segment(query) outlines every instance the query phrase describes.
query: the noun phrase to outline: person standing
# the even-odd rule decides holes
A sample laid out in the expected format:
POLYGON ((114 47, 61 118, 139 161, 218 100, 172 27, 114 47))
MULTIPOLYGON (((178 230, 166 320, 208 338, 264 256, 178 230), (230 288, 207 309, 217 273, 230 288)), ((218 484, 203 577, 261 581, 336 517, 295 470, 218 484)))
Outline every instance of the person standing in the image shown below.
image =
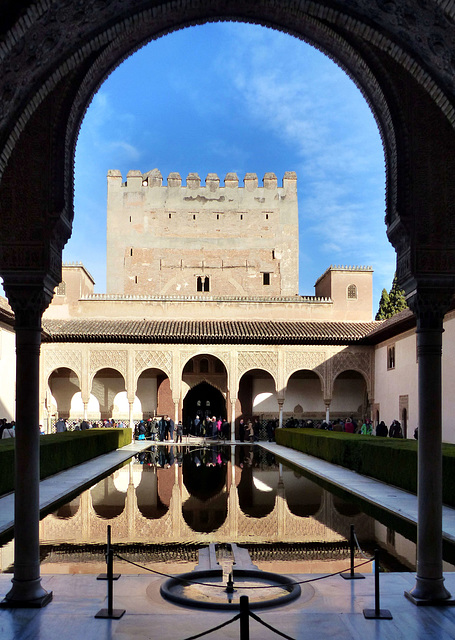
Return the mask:
POLYGON ((181 421, 179 421, 176 428, 176 443, 182 443, 183 435, 183 425, 181 421))
POLYGON ((170 417, 168 414, 166 417, 166 438, 169 434, 169 439, 172 443, 174 439, 174 422, 170 417))

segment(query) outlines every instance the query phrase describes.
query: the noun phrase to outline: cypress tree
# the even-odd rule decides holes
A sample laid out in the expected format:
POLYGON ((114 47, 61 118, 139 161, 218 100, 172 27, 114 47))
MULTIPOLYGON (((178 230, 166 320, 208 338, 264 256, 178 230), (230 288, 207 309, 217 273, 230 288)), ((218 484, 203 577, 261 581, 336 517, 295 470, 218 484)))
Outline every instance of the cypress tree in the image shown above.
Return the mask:
POLYGON ((393 316, 403 310, 407 308, 407 304, 405 298, 403 290, 400 289, 397 284, 397 277, 395 272, 392 286, 389 292, 384 289, 383 288, 378 311, 375 317, 375 320, 384 320, 393 316))

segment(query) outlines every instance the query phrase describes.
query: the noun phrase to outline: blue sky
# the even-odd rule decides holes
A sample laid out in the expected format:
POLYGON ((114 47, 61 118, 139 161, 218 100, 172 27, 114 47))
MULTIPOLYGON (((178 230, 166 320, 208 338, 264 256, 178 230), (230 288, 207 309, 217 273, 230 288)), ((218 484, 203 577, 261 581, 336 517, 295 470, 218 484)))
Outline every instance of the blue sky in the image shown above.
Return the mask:
POLYGON ((226 173, 236 171, 242 184, 245 173, 256 172, 261 185, 264 173, 274 171, 280 184, 286 170, 295 170, 298 177, 300 233, 300 294, 314 296, 314 283, 330 264, 371 265, 374 270, 373 312, 377 309, 382 288, 390 289, 395 269, 395 252, 387 240, 384 221, 385 183, 384 157, 379 133, 372 114, 357 87, 329 58, 300 40, 263 27, 236 23, 216 23, 184 29, 154 41, 126 60, 105 82, 95 96, 83 122, 77 146, 75 170, 75 214, 73 234, 64 251, 64 261, 82 261, 95 279, 97 292, 105 292, 106 230, 106 177, 108 169, 120 169, 125 180, 129 169, 140 169, 143 173, 157 167, 165 179, 171 171, 179 171, 184 183, 188 172, 198 172, 203 183, 208 172, 218 173, 222 185, 226 173))

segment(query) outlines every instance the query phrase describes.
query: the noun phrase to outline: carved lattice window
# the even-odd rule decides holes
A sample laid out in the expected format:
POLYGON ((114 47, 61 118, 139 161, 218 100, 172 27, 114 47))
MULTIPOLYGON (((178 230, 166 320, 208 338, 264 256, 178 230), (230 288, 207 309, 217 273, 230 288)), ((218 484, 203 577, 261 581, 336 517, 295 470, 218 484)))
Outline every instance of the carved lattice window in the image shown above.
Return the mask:
POLYGON ((57 286, 56 293, 56 295, 61 296, 65 296, 66 294, 66 283, 67 282, 63 281, 57 286))
POLYGON ((357 286, 354 284, 352 284, 348 286, 347 291, 347 295, 348 299, 357 299, 357 286))

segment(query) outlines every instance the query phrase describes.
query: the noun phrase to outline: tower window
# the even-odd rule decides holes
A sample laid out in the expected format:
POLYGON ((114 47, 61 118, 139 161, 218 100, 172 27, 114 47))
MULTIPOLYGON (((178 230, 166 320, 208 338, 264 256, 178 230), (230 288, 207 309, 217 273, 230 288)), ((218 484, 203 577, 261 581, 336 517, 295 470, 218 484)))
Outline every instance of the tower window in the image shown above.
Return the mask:
POLYGON ((56 295, 61 296, 65 296, 66 294, 66 285, 65 281, 62 281, 57 287, 56 291, 56 295))
POLYGON ((347 298, 350 299, 357 299, 357 286, 354 284, 352 284, 348 286, 347 291, 347 298))
POLYGON ((172 218, 172 214, 170 213, 168 215, 170 220, 172 218))
POLYGON ((270 285, 270 273, 268 272, 263 272, 263 285, 270 285))
POLYGON ((210 288, 209 276, 198 276, 197 279, 197 291, 200 292, 209 292, 210 288))
POLYGON ((243 220, 243 214, 240 214, 240 220, 243 220))
POLYGON ((387 352, 387 368, 388 370, 395 369, 395 345, 392 345, 388 347, 387 352))

